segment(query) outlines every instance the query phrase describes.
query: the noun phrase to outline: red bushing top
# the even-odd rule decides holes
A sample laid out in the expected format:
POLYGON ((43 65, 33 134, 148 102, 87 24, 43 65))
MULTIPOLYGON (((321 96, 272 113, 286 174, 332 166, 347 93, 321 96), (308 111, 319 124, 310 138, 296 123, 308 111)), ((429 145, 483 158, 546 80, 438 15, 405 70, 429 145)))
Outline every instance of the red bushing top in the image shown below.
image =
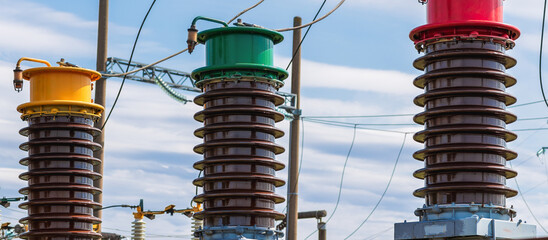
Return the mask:
POLYGON ((517 39, 520 34, 519 29, 513 26, 502 23, 503 19, 503 0, 428 0, 427 5, 427 16, 428 24, 413 29, 410 34, 410 39, 414 42, 418 49, 422 45, 433 42, 446 40, 465 39, 475 39, 479 38, 492 40, 506 43, 507 48, 513 48, 513 40, 517 39))
POLYGON ((503 22, 503 0, 429 0, 427 7, 427 18, 429 24, 456 22, 475 20, 497 22, 503 22))

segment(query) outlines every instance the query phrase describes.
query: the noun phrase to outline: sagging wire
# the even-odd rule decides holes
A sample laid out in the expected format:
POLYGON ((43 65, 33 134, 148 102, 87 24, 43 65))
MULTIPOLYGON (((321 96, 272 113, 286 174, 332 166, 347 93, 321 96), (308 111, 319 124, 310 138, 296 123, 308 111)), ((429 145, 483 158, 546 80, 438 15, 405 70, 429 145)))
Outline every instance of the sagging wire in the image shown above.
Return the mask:
POLYGON ((406 139, 408 134, 406 132, 404 135, 403 141, 400 148, 395 162, 393 167, 392 172, 386 187, 383 192, 380 198, 374 207, 369 214, 355 230, 345 238, 344 237, 345 240, 349 238, 357 232, 369 219, 378 207, 382 201, 388 190, 395 174, 396 168, 399 162, 400 157, 405 145, 406 139))
POLYGON ((170 59, 187 51, 189 49, 187 48, 168 56, 153 63, 149 64, 137 69, 131 71, 127 71, 123 73, 115 74, 102 74, 102 76, 109 77, 120 77, 124 76, 143 70, 154 66, 165 61, 170 59))
POLYGON ((143 19, 134 42, 126 70, 126 73, 124 73, 122 82, 119 89, 113 104, 103 124, 100 129, 103 130, 107 123, 118 101, 125 82, 128 72, 134 53, 141 31, 148 17, 148 16, 156 1, 157 0, 153 0, 144 18, 143 19))
MULTIPOLYGON (((527 208, 530 213, 539 226, 543 229, 544 232, 548 234, 548 232, 540 222, 535 215, 531 209, 524 196, 524 194, 522 194, 519 184, 517 180, 517 177, 514 177, 514 181, 515 181, 518 192, 527 208)), ((512 163, 512 161, 508 161, 508 164, 509 162, 511 168, 513 168, 512 163)))
POLYGON ((259 5, 265 1, 263 0, 261 0, 254 5, 246 9, 239 13, 227 22, 227 24, 229 24, 245 13, 251 10, 259 5))
POLYGON ((318 19, 303 25, 297 26, 296 27, 277 29, 273 31, 281 32, 290 31, 300 29, 314 24, 326 18, 338 9, 346 0, 341 0, 332 10, 323 16, 318 19))
MULTIPOLYGON (((305 132, 304 127, 305 129, 304 123, 305 122, 301 120, 301 140, 300 153, 299 166, 296 178, 296 180, 294 184, 293 189, 296 187, 299 181, 302 165, 304 154, 304 146, 305 132)), ((294 196, 292 195, 288 195, 288 200, 286 201, 286 205, 284 209, 281 211, 285 214, 289 204, 289 200, 294 196)))
MULTIPOLYGON (((299 51, 302 44, 306 38, 312 26, 311 24, 307 29, 303 37, 300 41, 297 47, 295 52, 294 52, 292 57, 285 70, 287 71, 291 65, 294 59, 299 51)), ((313 19, 313 21, 316 20, 316 19, 323 8, 327 0, 324 0, 313 19)))
POLYGON ((545 0, 544 3, 543 12, 542 25, 541 34, 541 38, 539 54, 539 79, 541 91, 543 98, 544 101, 547 107, 548 107, 548 101, 546 98, 543 86, 542 73, 542 61, 543 51, 544 31, 545 27, 546 11, 547 4, 548 0, 545 0))
POLYGON ((417 115, 413 113, 408 113, 406 114, 400 114, 380 115, 361 115, 341 116, 303 116, 309 119, 316 119, 337 118, 377 118, 392 117, 411 116, 417 115))
MULTIPOLYGON (((350 128, 355 125, 358 126, 355 128, 367 130, 384 132, 397 133, 403 134, 406 133, 415 133, 413 132, 408 132, 393 130, 380 129, 374 128, 360 127, 362 124, 332 121, 320 120, 314 119, 310 119, 303 117, 302 119, 307 121, 326 125, 344 127, 350 128)), ((414 125, 419 126, 419 125, 414 124, 414 125)))
MULTIPOLYGON (((126 72, 118 74, 102 74, 102 76, 109 77, 120 77, 128 75, 154 66, 165 61, 170 59, 183 53, 187 51, 189 49, 187 48, 168 56, 150 64, 144 66, 140 68, 130 71, 126 70, 126 72)), ((230 23, 243 14, 248 11, 254 8, 263 2, 265 0, 263 0, 251 7, 241 12, 228 22, 229 23, 230 23)))
MULTIPOLYGON (((349 149, 344 163, 342 172, 339 186, 339 190, 336 204, 333 211, 330 215, 330 217, 326 220, 325 224, 326 224, 332 219, 335 214, 337 210, 339 205, 342 192, 342 188, 346 169, 348 161, 354 145, 356 137, 357 131, 357 125, 355 125, 354 124, 352 141, 349 149)), ((311 236, 318 231, 317 228, 316 230, 309 234, 305 239, 305 240, 309 238, 311 236)))

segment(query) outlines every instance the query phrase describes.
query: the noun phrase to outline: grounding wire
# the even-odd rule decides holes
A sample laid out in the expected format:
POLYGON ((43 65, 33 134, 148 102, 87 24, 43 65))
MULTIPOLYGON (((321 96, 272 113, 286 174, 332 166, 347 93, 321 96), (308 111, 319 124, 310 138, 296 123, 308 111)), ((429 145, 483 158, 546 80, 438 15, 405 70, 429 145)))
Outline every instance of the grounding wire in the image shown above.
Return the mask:
MULTIPOLYGON (((544 232, 548 234, 548 232, 540 222, 534 214, 526 200, 524 196, 521 192, 521 190, 517 180, 517 177, 515 177, 514 180, 516 184, 516 186, 518 190, 518 192, 526 206, 528 210, 534 219, 537 223, 544 231, 544 232)), ((510 167, 513 168, 512 166, 512 162, 510 161, 509 160, 510 167)))
POLYGON ((277 29, 274 31, 281 32, 290 31, 303 28, 311 25, 323 20, 324 19, 330 15, 340 7, 345 1, 346 0, 341 0, 332 10, 323 16, 318 19, 303 25, 298 26, 289 28, 277 29))
POLYGON ((349 238, 357 232, 369 219, 378 207, 382 201, 388 190, 394 177, 397 165, 398 165, 401 154, 405 145, 406 139, 408 134, 406 132, 404 135, 403 141, 400 148, 390 177, 386 187, 380 198, 374 207, 369 214, 355 230, 345 238, 344 237, 345 240, 349 238))
MULTIPOLYGON (((355 125, 353 131, 353 135, 351 144, 349 149, 344 163, 340 181, 338 194, 337 201, 334 208, 333 212, 331 213, 329 218, 326 220, 325 224, 327 224, 332 218, 335 214, 339 205, 341 196, 343 183, 345 174, 346 167, 351 153, 355 142, 357 131, 357 125, 355 125)), ((309 238, 311 236, 318 231, 317 228, 316 230, 309 234, 305 239, 305 240, 309 238)))
POLYGON ((246 9, 239 13, 227 22, 227 24, 229 24, 245 13, 251 10, 259 5, 265 1, 263 0, 261 0, 254 5, 246 9))
MULTIPOLYGON (((287 71, 291 65, 294 59, 299 51, 302 44, 306 38, 312 26, 311 24, 307 29, 303 37, 300 41, 297 47, 295 52, 294 52, 292 57, 285 70, 287 71)), ((327 0, 324 0, 317 12, 313 19, 313 21, 316 20, 316 19, 323 8, 327 0)))
POLYGON ((148 17, 148 16, 156 1, 157 0, 153 0, 144 18, 143 19, 134 42, 126 70, 126 72, 124 76, 123 74, 123 79, 120 86, 113 104, 103 124, 100 129, 103 130, 107 123, 118 101, 125 82, 127 75, 134 53, 141 31, 148 17))
POLYGON ((545 26, 546 10, 548 0, 545 0, 544 2, 543 13, 542 23, 541 34, 541 38, 539 54, 539 64, 538 68, 539 74, 539 79, 541 91, 543 98, 544 101, 547 107, 548 107, 548 102, 546 98, 543 86, 542 73, 542 61, 543 51, 544 31, 545 26))

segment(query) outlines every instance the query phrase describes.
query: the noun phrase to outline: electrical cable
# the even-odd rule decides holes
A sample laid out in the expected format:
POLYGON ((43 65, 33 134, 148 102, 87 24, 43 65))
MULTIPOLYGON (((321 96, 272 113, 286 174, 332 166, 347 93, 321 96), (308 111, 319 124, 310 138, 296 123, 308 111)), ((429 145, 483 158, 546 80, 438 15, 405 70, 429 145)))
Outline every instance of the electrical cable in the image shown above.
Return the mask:
MULTIPOLYGON (((336 204, 334 209, 330 216, 326 221, 325 224, 327 224, 332 218, 335 214, 339 205, 342 191, 343 182, 345 174, 346 167, 352 150, 355 142, 357 130, 357 125, 355 125, 353 131, 353 135, 351 144, 349 149, 344 163, 339 186, 339 190, 336 204)), ((318 231, 317 228, 316 230, 309 234, 305 239, 305 240, 309 238, 311 236, 318 231)))
MULTIPOLYGON (((311 24, 307 29, 303 37, 300 41, 297 47, 295 52, 294 52, 292 57, 285 70, 287 71, 291 65, 294 59, 299 51, 302 44, 306 38, 312 26, 311 24)), ((327 0, 324 0, 313 19, 313 21, 316 20, 316 19, 323 8, 327 0)))
MULTIPOLYGON (((128 72, 126 69, 126 72, 117 74, 102 74, 102 76, 107 77, 120 77, 128 75, 151 67, 156 65, 160 63, 170 59, 187 51, 189 49, 187 48, 168 56, 153 63, 146 65, 142 67, 128 72)), ((128 65, 129 67, 129 62, 128 65)))
POLYGON ((537 184, 529 189, 521 193, 522 194, 524 195, 529 192, 544 184, 546 184, 546 181, 541 181, 541 182, 537 184))
POLYGON ((393 226, 390 227, 382 231, 368 237, 362 240, 372 240, 376 238, 382 234, 391 230, 395 227, 393 226))
POLYGON ((4 208, 4 210, 6 210, 19 213, 26 214, 28 213, 25 211, 17 210, 8 208, 4 208))
POLYGON ((546 98, 543 86, 542 73, 542 65, 543 47, 544 31, 545 27, 546 11, 547 4, 548 0, 545 0, 544 3, 543 12, 542 25, 541 34, 541 38, 539 54, 539 79, 541 91, 543 98, 544 101, 547 107, 548 107, 548 102, 546 98))
POLYGON ((506 107, 509 108, 513 108, 518 107, 525 106, 538 103, 544 102, 544 100, 538 100, 540 101, 535 101, 521 104, 513 105, 506 107))
POLYGON ((395 174, 396 168, 398 164, 401 154, 405 145, 406 140, 407 136, 407 132, 404 136, 402 144, 400 148, 390 177, 387 185, 379 200, 369 214, 355 230, 345 238, 345 240, 349 238, 353 235, 365 224, 375 211, 380 204, 387 192, 390 186, 392 181, 395 174))
POLYGON ((229 24, 245 13, 251 10, 259 5, 265 1, 263 0, 261 0, 254 5, 244 10, 235 16, 226 23, 229 24))
MULTIPOLYGON (((293 187, 294 188, 296 187, 299 181, 300 173, 301 173, 302 165, 304 154, 304 140, 305 136, 304 125, 304 121, 301 120, 301 142, 300 153, 299 166, 296 178, 296 180, 293 187)), ((289 195, 288 198, 287 202, 286 200, 286 205, 284 209, 281 211, 285 214, 288 207, 290 198, 294 195, 289 195)))
POLYGON ((126 70, 126 73, 124 73, 122 82, 118 91, 117 95, 111 108, 103 124, 100 129, 103 130, 107 123, 116 105, 119 98, 125 82, 126 78, 129 73, 127 73, 131 64, 131 63, 134 53, 141 31, 148 16, 156 1, 157 0, 153 0, 144 18, 143 19, 141 24, 134 42, 126 70))
POLYGON ((518 164, 517 163, 516 168, 521 165, 530 160, 531 159, 532 159, 536 156, 534 155, 522 161, 518 164))
POLYGON ((135 206, 126 204, 121 204, 119 205, 113 205, 105 207, 102 207, 101 210, 105 210, 106 209, 118 207, 125 208, 135 208, 139 206, 135 206))
MULTIPOLYGON (((312 119, 307 119, 303 118, 303 120, 316 123, 333 126, 345 127, 349 128, 353 126, 353 125, 360 126, 360 124, 347 123, 343 122, 327 121, 312 119)), ((415 133, 413 132, 406 132, 393 130, 379 129, 375 128, 357 127, 359 129, 367 130, 384 132, 397 133, 403 134, 406 133, 415 133)))
POLYGON ((548 128, 532 128, 530 129, 512 129, 511 131, 517 132, 520 131, 535 131, 544 130, 548 130, 548 128))
POLYGON ((343 116, 303 116, 303 118, 313 119, 332 118, 375 118, 392 117, 411 116, 413 116, 417 114, 410 113, 408 114, 400 114, 382 115, 367 115, 343 116))
MULTIPOLYGON (((544 231, 544 232, 548 234, 548 232, 540 222, 534 214, 526 200, 524 196, 521 192, 521 190, 517 180, 517 177, 515 177, 514 180, 516 184, 518 191, 518 192, 526 206, 528 210, 534 219, 537 223, 544 231)), ((508 161, 510 165, 511 168, 513 168, 512 166, 512 162, 510 161, 508 161)))
POLYGON ((318 19, 303 25, 295 27, 279 29, 277 29, 274 31, 281 32, 290 31, 303 28, 311 25, 323 20, 337 10, 346 0, 341 0, 332 10, 323 16, 318 19))
POLYGON ((539 120, 548 119, 548 117, 535 117, 533 118, 529 118, 517 119, 517 121, 526 121, 535 120, 539 120))

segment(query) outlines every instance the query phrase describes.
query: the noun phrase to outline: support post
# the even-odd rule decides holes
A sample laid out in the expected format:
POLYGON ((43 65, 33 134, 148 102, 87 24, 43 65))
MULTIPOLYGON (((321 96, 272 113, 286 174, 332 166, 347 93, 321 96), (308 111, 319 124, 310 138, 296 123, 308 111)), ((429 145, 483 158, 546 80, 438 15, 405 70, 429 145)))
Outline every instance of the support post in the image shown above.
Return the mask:
MULTIPOLYGON (((108 28, 108 10, 109 0, 100 0, 99 3, 98 29, 97 50, 97 55, 96 70, 99 72, 103 72, 106 70, 107 52, 108 28)), ((94 157, 100 159, 101 163, 98 165, 94 166, 94 171, 103 175, 104 158, 104 138, 105 129, 102 129, 102 132, 95 138, 95 142, 99 143, 103 148, 95 152, 94 153, 94 157)), ((96 82, 95 93, 95 103, 104 107, 106 100, 106 78, 102 78, 96 82)), ((101 129, 105 121, 105 114, 103 114, 99 120, 95 123, 95 127, 101 129)), ((100 178, 94 181, 94 187, 101 189, 103 189, 103 178, 100 178)), ((102 192, 94 196, 94 201, 98 203, 102 204, 102 192)), ((102 210, 94 210, 94 216, 101 219, 102 219, 102 210)), ((101 233, 101 225, 99 224, 98 232, 101 233)))
POLYGON ((319 221, 318 224, 317 229, 318 227, 318 240, 326 240, 327 238, 326 227, 326 223, 322 221, 319 221))
MULTIPOLYGON (((296 94, 296 103, 294 113, 294 118, 291 123, 290 129, 289 173, 288 194, 287 228, 287 240, 297 240, 298 199, 298 190, 299 148, 300 116, 300 76, 301 54, 299 46, 301 39, 301 29, 293 30, 293 49, 292 54, 293 58, 291 74, 292 83, 291 86, 291 93, 296 94)), ((294 17, 294 26, 298 26, 302 25, 302 19, 299 17, 294 17)))

